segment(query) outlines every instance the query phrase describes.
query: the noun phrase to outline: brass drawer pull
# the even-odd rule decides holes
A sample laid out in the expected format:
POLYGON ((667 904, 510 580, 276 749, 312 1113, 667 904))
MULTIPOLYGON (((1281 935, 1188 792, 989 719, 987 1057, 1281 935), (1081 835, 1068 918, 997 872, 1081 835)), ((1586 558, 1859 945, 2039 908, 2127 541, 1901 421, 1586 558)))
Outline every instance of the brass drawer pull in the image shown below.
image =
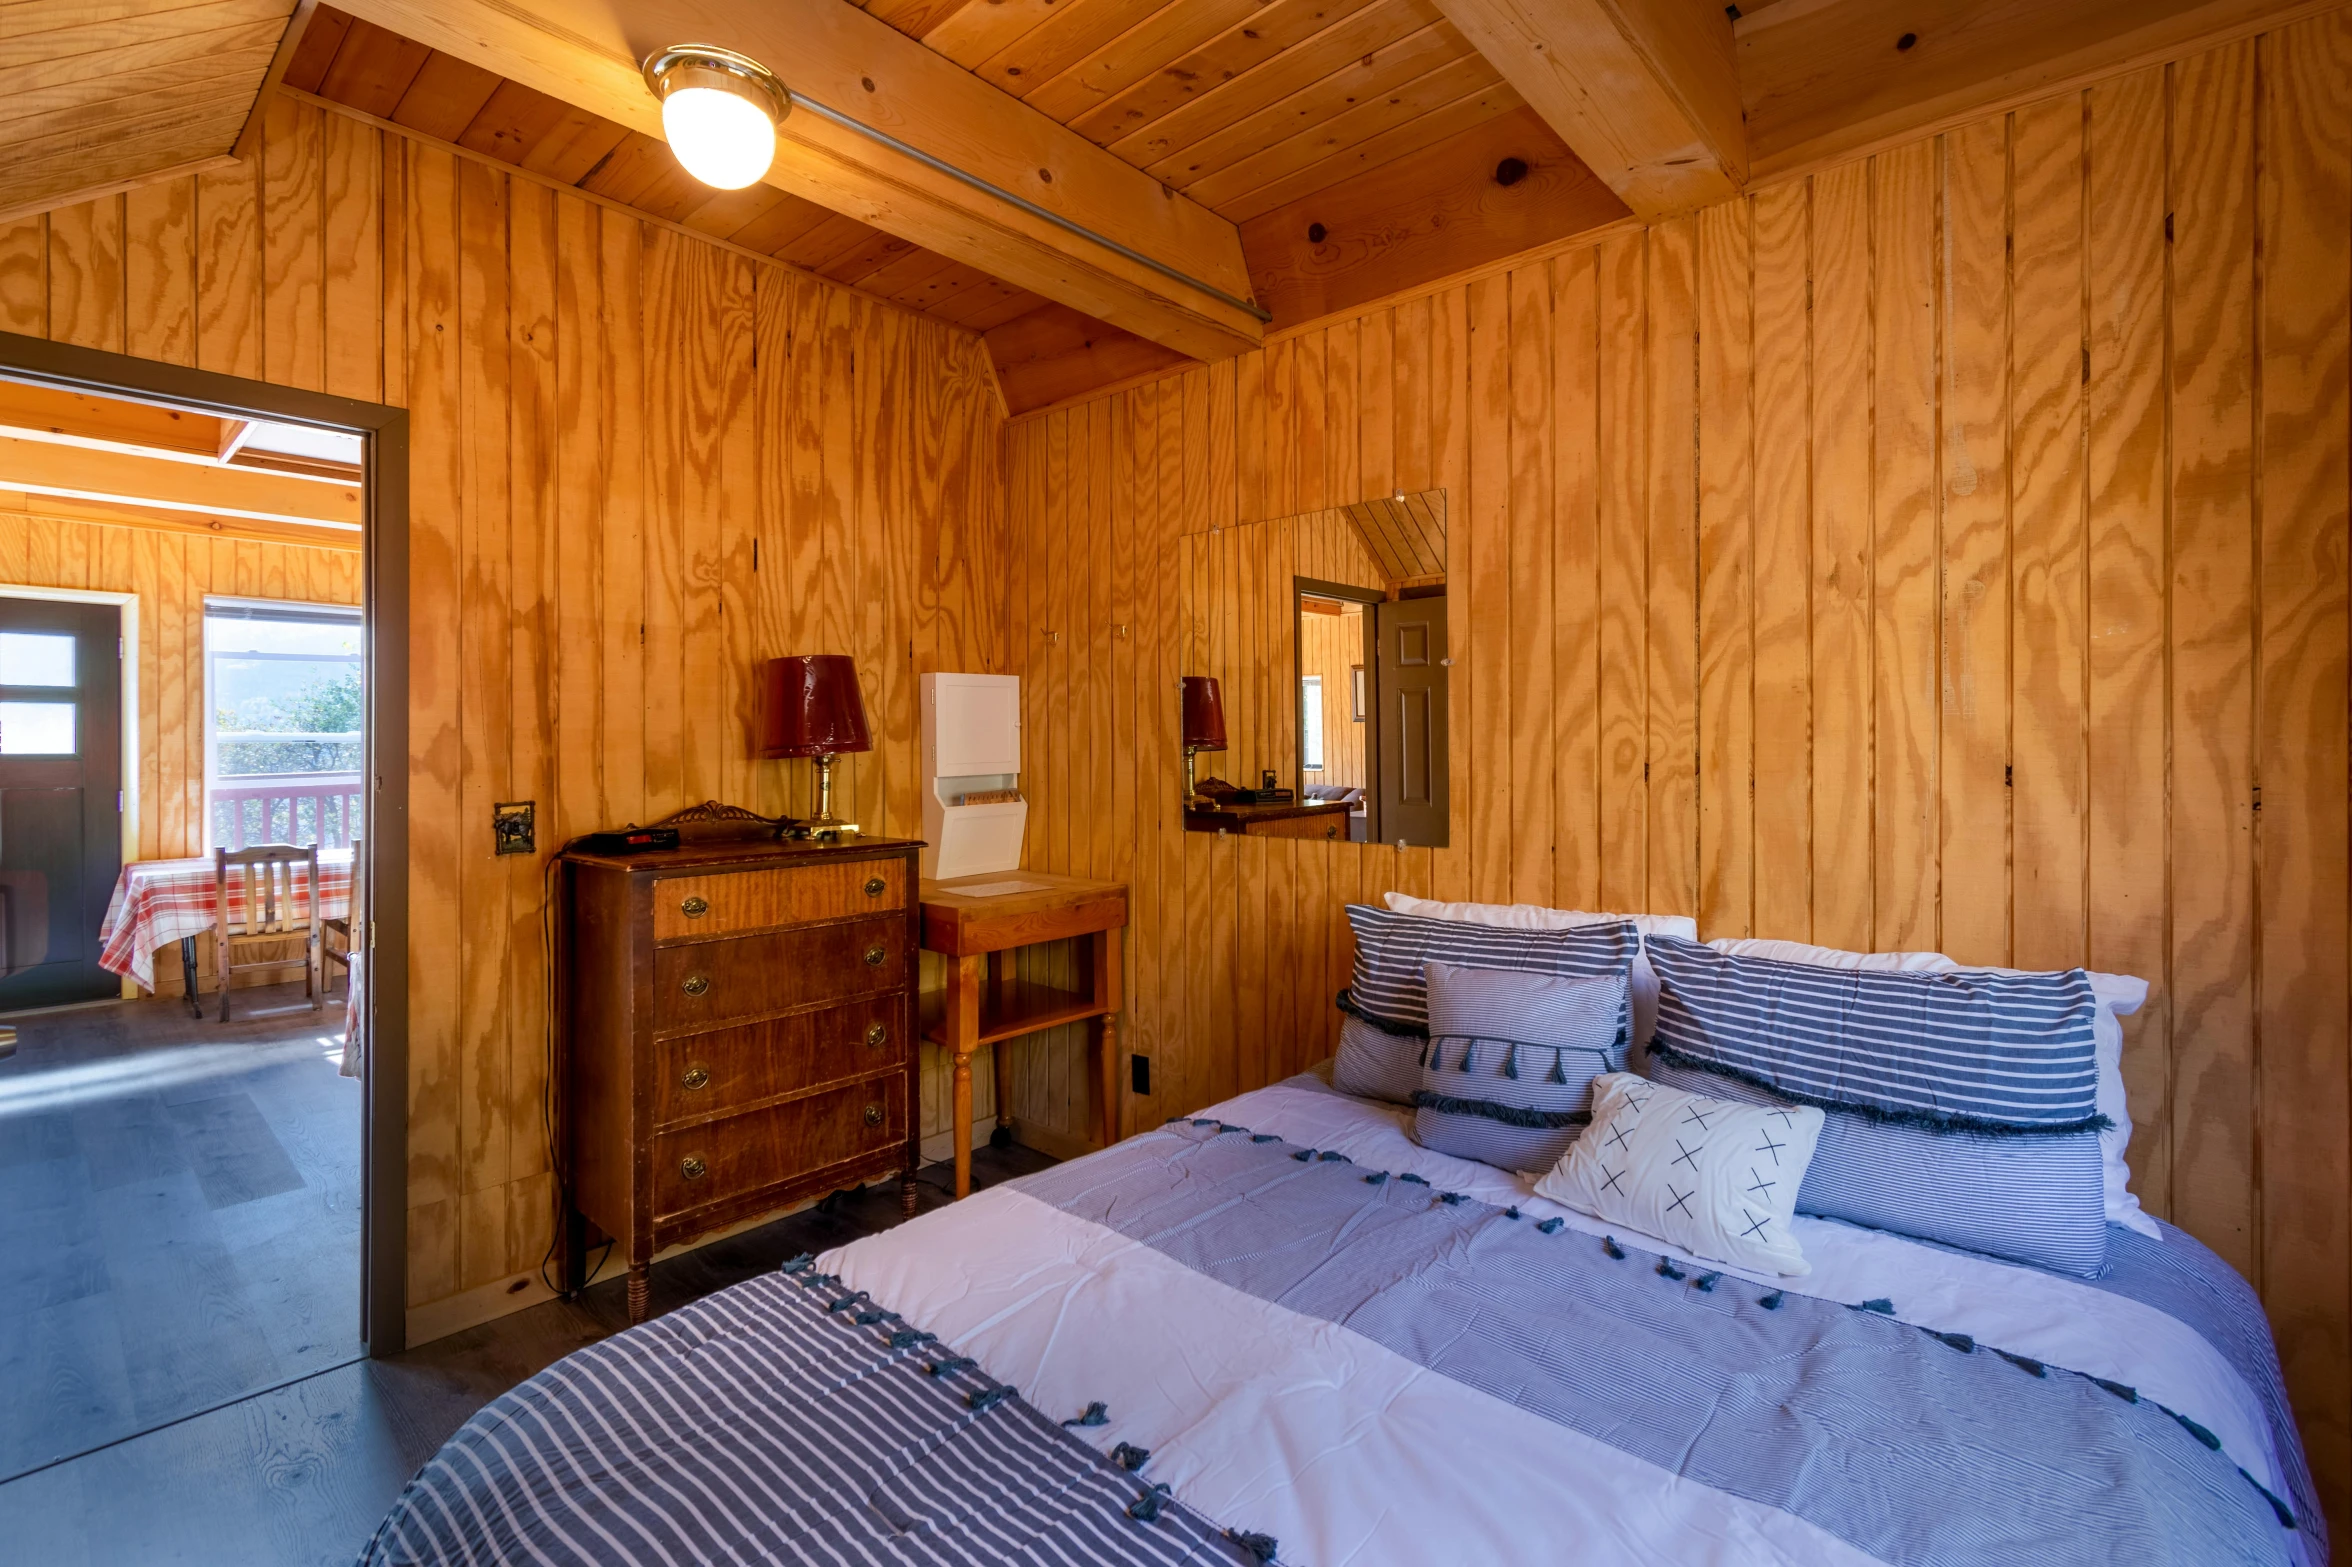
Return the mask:
POLYGON ((710 989, 710 978, 704 973, 695 973, 689 975, 683 980, 681 989, 688 995, 699 997, 710 989))
POLYGON ((698 1064, 689 1067, 682 1076, 682 1086, 688 1091, 698 1091, 706 1087, 710 1081, 710 1073, 706 1068, 698 1064))
POLYGON ((878 1021, 869 1025, 864 1036, 865 1044, 870 1048, 880 1048, 888 1039, 888 1030, 884 1024, 878 1021))
POLYGON ((687 1156, 680 1162, 681 1175, 688 1181, 698 1180, 706 1174, 707 1168, 704 1160, 698 1156, 687 1156))
POLYGON ((887 884, 883 877, 875 876, 869 878, 864 884, 864 891, 870 897, 880 897, 887 889, 887 884))
POLYGON ((863 960, 869 967, 880 967, 888 956, 886 948, 879 943, 864 949, 863 960))
POLYGON ((884 1117, 884 1107, 878 1102, 869 1102, 864 1108, 863 1115, 864 1123, 869 1127, 880 1126, 884 1117))
POLYGON ((708 900, 699 895, 692 895, 681 901, 680 908, 681 912, 687 919, 699 919, 707 914, 710 906, 708 900))

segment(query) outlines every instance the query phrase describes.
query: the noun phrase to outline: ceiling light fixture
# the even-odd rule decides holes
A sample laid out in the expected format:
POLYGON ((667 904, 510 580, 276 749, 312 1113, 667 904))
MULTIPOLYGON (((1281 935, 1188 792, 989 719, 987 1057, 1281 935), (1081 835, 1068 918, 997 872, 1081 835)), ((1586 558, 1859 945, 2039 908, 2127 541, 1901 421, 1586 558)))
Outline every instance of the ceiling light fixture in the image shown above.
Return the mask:
POLYGON ((658 50, 644 59, 643 79, 662 106, 664 134, 679 163, 699 181, 719 189, 740 189, 758 182, 774 161, 777 123, 789 112, 792 98, 782 82, 764 66, 740 53, 711 45, 685 44, 658 50))

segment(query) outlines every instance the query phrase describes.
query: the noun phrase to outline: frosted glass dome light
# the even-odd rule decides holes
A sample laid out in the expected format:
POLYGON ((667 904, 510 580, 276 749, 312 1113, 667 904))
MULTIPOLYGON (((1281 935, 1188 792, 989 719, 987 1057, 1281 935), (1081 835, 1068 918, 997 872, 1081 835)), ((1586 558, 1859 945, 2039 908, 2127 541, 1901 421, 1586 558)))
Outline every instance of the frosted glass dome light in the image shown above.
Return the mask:
POLYGON ((772 165, 776 146, 776 124, 789 109, 789 95, 774 76, 756 62, 731 51, 700 45, 681 45, 650 55, 644 65, 645 81, 662 104, 664 135, 679 163, 698 180, 718 189, 740 189, 756 183, 772 165))

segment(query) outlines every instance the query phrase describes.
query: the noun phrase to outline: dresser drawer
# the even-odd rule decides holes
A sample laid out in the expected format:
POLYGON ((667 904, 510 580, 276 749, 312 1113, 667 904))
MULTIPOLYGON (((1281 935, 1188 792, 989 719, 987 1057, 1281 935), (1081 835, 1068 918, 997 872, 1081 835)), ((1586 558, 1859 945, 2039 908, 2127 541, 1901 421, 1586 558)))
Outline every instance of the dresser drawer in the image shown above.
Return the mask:
POLYGON ((902 1065, 912 1030, 910 998, 902 991, 840 1007, 666 1039, 655 1045, 654 1119, 657 1126, 728 1111, 781 1095, 902 1065))
POLYGON ((832 1002, 847 1002, 911 986, 914 959, 908 948, 907 921, 904 914, 657 948, 655 955, 654 1029, 658 1035, 696 1031, 743 1019, 832 1002))
POLYGON ((694 939, 906 908, 909 892, 904 861, 895 859, 662 878, 653 883, 654 932, 656 941, 694 939))
POLYGON ((831 1165, 903 1147, 907 1134, 906 1077, 903 1073, 858 1083, 778 1106, 682 1130, 656 1134, 652 1141, 653 1212, 658 1219, 667 1219, 696 1208, 737 1199, 831 1165))

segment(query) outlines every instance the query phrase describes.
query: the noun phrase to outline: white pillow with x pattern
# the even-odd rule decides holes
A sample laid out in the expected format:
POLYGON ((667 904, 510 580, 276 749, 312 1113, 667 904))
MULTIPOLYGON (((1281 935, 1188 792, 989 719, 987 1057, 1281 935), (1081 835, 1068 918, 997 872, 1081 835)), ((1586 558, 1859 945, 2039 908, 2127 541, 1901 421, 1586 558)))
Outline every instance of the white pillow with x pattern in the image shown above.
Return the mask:
POLYGON ((1759 1272, 1801 1276, 1811 1270, 1790 1228, 1797 1193, 1821 1132, 1824 1114, 1814 1107, 1767 1108, 1707 1097, 1652 1082, 1633 1073, 1610 1073, 1592 1081, 1592 1124, 1534 1189, 1546 1198, 1681 1247, 1696 1256, 1759 1272))

